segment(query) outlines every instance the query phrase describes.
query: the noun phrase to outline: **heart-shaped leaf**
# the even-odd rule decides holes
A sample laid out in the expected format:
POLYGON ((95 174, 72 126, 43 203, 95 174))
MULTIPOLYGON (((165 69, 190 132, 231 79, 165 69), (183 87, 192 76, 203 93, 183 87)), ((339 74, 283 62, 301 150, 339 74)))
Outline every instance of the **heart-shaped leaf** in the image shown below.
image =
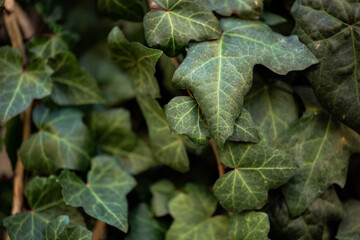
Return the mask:
POLYGON ((70 221, 68 216, 60 216, 50 222, 46 227, 43 234, 44 236, 44 240, 76 240, 74 239, 81 240, 91 240, 92 238, 92 232, 85 228, 81 226, 77 226, 69 229, 69 225, 70 221))
POLYGON ((132 1, 126 0, 100 0, 97 2, 97 6, 100 11, 106 14, 110 17, 115 20, 123 19, 132 21, 136 21, 138 22, 142 21, 144 13, 142 6, 140 5, 138 0, 130 0, 132 1))
POLYGON ((263 0, 221 0, 223 1, 215 0, 205 0, 205 2, 210 9, 217 12, 218 14, 226 16, 231 16, 229 15, 235 14, 244 19, 259 19, 260 16, 263 10, 263 0))

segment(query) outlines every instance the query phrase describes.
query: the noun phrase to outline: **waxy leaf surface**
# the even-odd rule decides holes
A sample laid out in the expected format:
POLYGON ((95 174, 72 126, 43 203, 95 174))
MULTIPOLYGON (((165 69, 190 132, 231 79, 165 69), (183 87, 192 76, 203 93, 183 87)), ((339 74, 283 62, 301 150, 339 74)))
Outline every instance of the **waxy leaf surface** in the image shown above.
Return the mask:
POLYGON ((337 235, 337 239, 341 240, 344 239, 350 239, 354 240, 359 239, 360 233, 360 224, 359 220, 360 216, 360 201, 356 200, 349 200, 344 204, 345 212, 345 216, 343 220, 341 222, 338 229, 337 235))
POLYGON ((70 220, 68 216, 60 216, 50 222, 46 227, 43 234, 44 236, 44 240, 91 240, 92 238, 92 232, 85 228, 81 226, 77 226, 72 228, 69 228, 69 226, 70 220))
POLYGON ((121 168, 115 159, 107 156, 100 156, 92 159, 92 167, 87 176, 87 183, 85 183, 75 174, 65 169, 61 174, 58 180, 63 189, 62 193, 65 201, 69 205, 76 207, 83 207, 85 212, 89 215, 119 229, 124 232, 127 232, 128 228, 128 222, 127 218, 128 214, 128 206, 126 196, 136 184, 135 179, 123 170, 121 168))
POLYGON ((218 14, 226 16, 231 16, 229 15, 235 14, 244 19, 258 19, 261 14, 263 10, 263 0, 221 0, 223 1, 215 0, 204 0, 208 7, 212 10, 217 12, 218 14))
POLYGON ((150 190, 152 194, 151 204, 152 210, 157 217, 166 216, 169 212, 168 204, 170 200, 174 197, 176 193, 176 189, 175 187, 170 181, 166 180, 162 180, 160 181, 155 183, 150 186, 150 190))
POLYGON ((142 21, 144 13, 142 6, 140 5, 138 0, 130 0, 132 1, 126 0, 100 0, 97 2, 97 6, 100 11, 106 14, 111 18, 115 20, 123 19, 126 20, 135 21, 139 22, 142 21))
POLYGON ((266 24, 256 21, 245 21, 237 19, 224 19, 220 22, 224 31, 222 36, 219 40, 190 45, 187 56, 175 73, 173 80, 173 85, 178 88, 187 89, 191 90, 202 111, 209 126, 210 132, 218 146, 222 147, 228 137, 232 135, 236 118, 240 115, 243 105, 244 98, 250 89, 253 81, 253 67, 257 64, 262 64, 278 74, 285 74, 293 70, 302 70, 317 62, 316 58, 312 54, 298 39, 296 36, 286 37, 272 31, 266 24))

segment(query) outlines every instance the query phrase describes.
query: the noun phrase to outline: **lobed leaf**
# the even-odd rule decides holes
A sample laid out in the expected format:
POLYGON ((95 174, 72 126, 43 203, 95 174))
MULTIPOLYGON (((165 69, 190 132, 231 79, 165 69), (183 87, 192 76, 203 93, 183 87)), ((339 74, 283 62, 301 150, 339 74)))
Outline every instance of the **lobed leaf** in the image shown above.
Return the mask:
POLYGON ((118 20, 121 19, 139 22, 143 20, 144 11, 138 0, 130 0, 132 1, 124 0, 100 0, 97 2, 97 6, 100 11, 106 14, 111 18, 114 20, 118 20))
POLYGON ((45 240, 75 240, 73 239, 82 240, 91 240, 92 238, 92 232, 85 228, 86 227, 78 226, 71 228, 68 227, 70 221, 68 216, 60 216, 50 222, 46 227, 43 234, 45 240))
POLYGON ((205 0, 205 2, 210 9, 217 12, 218 14, 226 16, 231 16, 229 15, 235 14, 240 17, 244 19, 258 19, 261 14, 263 10, 263 0, 225 0, 221 1, 215 0, 205 0))

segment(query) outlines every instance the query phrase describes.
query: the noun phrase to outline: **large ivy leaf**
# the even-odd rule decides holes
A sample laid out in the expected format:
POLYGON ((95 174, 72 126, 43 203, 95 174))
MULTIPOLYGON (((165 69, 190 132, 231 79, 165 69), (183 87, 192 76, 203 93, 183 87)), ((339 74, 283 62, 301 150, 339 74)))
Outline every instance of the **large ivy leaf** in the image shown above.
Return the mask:
POLYGON ((66 215, 70 217, 71 221, 70 225, 84 225, 83 219, 80 213, 76 209, 66 205, 61 195, 61 186, 56 181, 56 179, 53 175, 48 178, 36 177, 29 182, 26 188, 25 192, 31 211, 10 216, 4 219, 4 224, 7 229, 11 239, 14 240, 39 240, 43 239, 43 231, 49 222, 60 215, 66 215))
POLYGON ((33 112, 33 120, 35 124, 39 129, 39 132, 32 135, 22 143, 20 150, 20 155, 25 168, 28 170, 33 170, 45 173, 51 173, 60 168, 64 168, 78 170, 87 170, 90 164, 90 158, 93 152, 93 144, 90 132, 82 121, 83 114, 77 110, 73 109, 60 109, 52 111, 42 106, 38 106, 33 112))
POLYGON ((174 221, 171 226, 166 235, 166 240, 191 240, 195 239, 200 240, 211 240, 226 239, 226 234, 228 227, 228 218, 224 215, 212 216, 216 210, 217 200, 208 192, 197 185, 189 184, 185 188, 185 192, 178 195, 170 201, 169 210, 170 208, 170 213, 173 217, 174 221))
POLYGON ((360 14, 358 10, 360 3, 357 1, 341 0, 314 1, 306 0, 304 1, 296 1, 292 9, 292 13, 296 20, 296 28, 295 32, 299 35, 300 40, 305 43, 318 59, 320 63, 309 71, 309 79, 314 89, 319 100, 326 109, 338 119, 347 124, 358 132, 360 132, 360 75, 358 71, 359 67, 359 41, 360 27, 359 22, 360 14))
POLYGON ((57 53, 70 50, 68 44, 64 40, 61 35, 63 34, 59 33, 52 36, 39 36, 34 38, 30 41, 28 46, 28 50, 34 57, 38 57, 43 59, 47 59, 55 56, 57 53))
POLYGON ((263 138, 258 144, 250 144, 227 142, 224 147, 224 151, 219 153, 220 159, 225 165, 234 169, 228 172, 223 176, 217 180, 214 186, 214 194, 219 199, 220 203, 226 210, 234 212, 250 209, 259 209, 265 204, 268 197, 268 190, 276 188, 287 182, 296 171, 296 164, 282 151, 269 147, 263 138))
POLYGON ((205 42, 191 45, 186 58, 183 63, 176 71, 173 79, 173 85, 178 88, 189 89, 191 90, 201 109, 209 126, 211 134, 218 146, 222 147, 227 138, 232 135, 236 118, 240 115, 243 105, 244 98, 250 89, 253 78, 253 67, 257 64, 262 64, 278 74, 285 74, 290 71, 295 70, 302 70, 318 61, 305 46, 301 44, 296 36, 286 37, 272 31, 266 24, 255 21, 245 21, 237 19, 222 19, 221 24, 224 32, 221 38, 217 41, 205 42))
POLYGON ((130 74, 132 81, 132 85, 135 92, 143 94, 148 94, 153 97, 160 97, 160 93, 158 84, 156 79, 154 75, 155 71, 155 66, 158 60, 162 54, 162 51, 145 47, 139 43, 129 43, 126 39, 124 35, 118 27, 113 28, 108 37, 108 42, 111 53, 112 58, 119 66, 122 69, 130 74))
POLYGON ((172 57, 176 56, 183 51, 188 44, 190 40, 201 41, 208 39, 218 39, 221 35, 221 28, 217 19, 201 0, 158 0, 154 1, 158 4, 157 8, 153 9, 145 15, 144 20, 145 37, 150 47, 158 47, 164 51, 168 56, 172 57))
POLYGON ((166 216, 169 212, 168 204, 170 200, 174 197, 176 193, 176 189, 175 187, 170 181, 166 180, 162 180, 155 183, 150 186, 150 190, 152 194, 151 204, 152 210, 157 217, 166 216))
POLYGON ((124 0, 100 0, 97 2, 97 6, 99 10, 106 14, 113 19, 116 20, 122 19, 139 22, 143 20, 144 11, 138 0, 130 0, 132 1, 124 0))
POLYGON ((104 101, 100 94, 100 91, 95 80, 89 75, 81 69, 78 65, 75 55, 69 52, 60 52, 53 57, 49 61, 49 65, 54 71, 51 77, 53 84, 53 91, 51 95, 52 100, 56 103, 60 105, 77 105, 90 104, 101 103, 104 101))
POLYGON ((346 213, 345 217, 340 224, 338 230, 337 235, 337 239, 342 240, 349 239, 355 240, 360 239, 360 224, 359 220, 360 214, 360 201, 356 200, 350 200, 344 204, 345 211, 346 213))
POLYGON ((52 72, 50 68, 46 66, 45 61, 38 59, 33 60, 26 69, 23 69, 21 56, 18 50, 6 46, 0 48, 0 124, 2 125, 12 117, 26 110, 30 105, 33 99, 39 99, 44 97, 50 95, 52 86, 50 79, 50 76, 52 72))
POLYGON ((150 139, 150 143, 152 147, 154 156, 158 161, 175 169, 181 172, 185 172, 189 170, 189 161, 183 141, 181 137, 172 134, 169 127, 164 111, 156 100, 147 95, 141 95, 137 97, 137 101, 145 118, 148 127, 150 139))
POLYGON ((113 110, 101 111, 93 111, 91 114, 91 118, 90 122, 91 128, 95 135, 96 142, 97 147, 107 153, 117 157, 120 163, 125 169, 134 174, 136 174, 146 170, 156 164, 154 160, 150 149, 145 142, 138 138, 131 130, 131 125, 130 112, 124 109, 111 109, 113 110))
POLYGON ((239 240, 256 240, 261 239, 263 240, 268 239, 268 234, 270 229, 270 225, 268 215, 265 213, 251 211, 253 212, 246 212, 236 213, 231 216, 229 224, 228 239, 239 240))
POLYGON ((288 183, 282 188, 292 217, 297 216, 306 210, 312 202, 326 190, 331 184, 335 183, 342 187, 344 186, 346 179, 349 156, 355 151, 359 151, 358 145, 353 147, 351 138, 356 134, 340 123, 336 121, 330 116, 326 112, 313 110, 306 113, 285 132, 279 140, 279 145, 286 149, 289 155, 298 162, 300 169, 288 183))
POLYGON ((45 240, 75 240, 73 239, 82 240, 91 240, 92 236, 92 232, 85 228, 81 226, 77 226, 72 228, 68 228, 70 221, 68 216, 60 216, 50 222, 46 227, 43 234, 45 240))
POLYGON ((86 184, 75 174, 65 169, 61 174, 58 180, 63 189, 62 192, 66 204, 77 207, 83 207, 85 212, 89 215, 100 220, 125 232, 128 230, 128 223, 127 219, 128 213, 128 206, 126 198, 126 194, 136 185, 136 180, 123 170, 121 168, 115 159, 107 156, 99 156, 92 159, 92 166, 87 176, 87 182, 86 184))
POLYGON ((259 19, 260 16, 263 10, 263 0, 221 0, 223 1, 215 0, 205 0, 205 2, 210 9, 214 11, 215 11, 221 15, 228 16, 235 14, 244 19, 259 19))

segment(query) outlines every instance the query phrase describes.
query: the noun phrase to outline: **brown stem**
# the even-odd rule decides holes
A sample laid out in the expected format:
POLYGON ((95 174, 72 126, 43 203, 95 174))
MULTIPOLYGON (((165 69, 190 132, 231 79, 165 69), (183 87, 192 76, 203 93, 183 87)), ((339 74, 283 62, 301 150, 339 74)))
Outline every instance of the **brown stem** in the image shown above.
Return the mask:
POLYGON ((30 19, 26 12, 23 10, 19 4, 15 3, 15 4, 14 8, 17 21, 18 24, 21 29, 25 39, 30 39, 35 35, 36 31, 35 27, 34 27, 33 23, 30 19))
POLYGON ((221 161, 218 154, 218 150, 215 142, 213 138, 210 139, 210 144, 211 146, 216 159, 219 175, 219 177, 222 177, 224 174, 225 173, 224 166, 221 161))
POLYGON ((97 220, 92 234, 92 240, 98 240, 105 239, 104 236, 106 233, 106 223, 103 222, 99 220, 97 220))
POLYGON ((175 68, 178 68, 180 65, 181 64, 177 57, 172 57, 174 58, 170 58, 171 61, 175 68))

